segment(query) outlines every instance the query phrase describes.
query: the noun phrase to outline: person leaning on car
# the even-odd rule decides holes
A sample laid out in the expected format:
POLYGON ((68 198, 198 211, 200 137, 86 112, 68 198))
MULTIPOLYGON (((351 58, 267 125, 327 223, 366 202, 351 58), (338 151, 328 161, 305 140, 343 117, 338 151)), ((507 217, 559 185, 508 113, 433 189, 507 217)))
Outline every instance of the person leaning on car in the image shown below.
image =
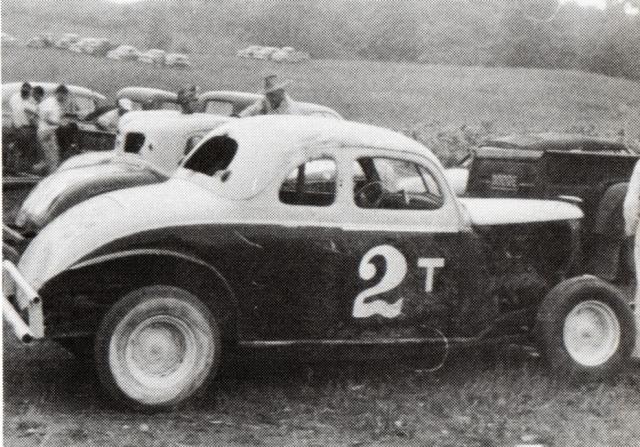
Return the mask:
POLYGON ((116 132, 117 131, 120 118, 126 113, 133 110, 133 103, 130 99, 126 98, 120 98, 117 102, 117 108, 114 109, 99 116, 96 120, 97 126, 104 130, 112 132, 116 132))
POLYGON ((48 173, 52 173, 57 167, 60 161, 60 148, 58 143, 56 131, 62 125, 63 112, 69 99, 69 91, 67 87, 61 84, 57 87, 53 96, 47 98, 40 103, 39 108, 39 116, 37 133, 39 142, 44 154, 44 167, 48 173))
POLYGON ((238 117, 245 117, 261 115, 280 114, 280 115, 293 114, 298 114, 298 106, 296 102, 292 100, 286 92, 285 87, 290 84, 289 80, 278 83, 276 75, 270 75, 265 78, 264 98, 262 98, 239 113, 238 117))
MULTIPOLYGON (((635 246, 634 251, 635 257, 636 279, 635 307, 636 323, 636 327, 640 330, 640 234, 640 225, 638 224, 640 219, 640 160, 636 164, 631 177, 624 203, 624 209, 625 231, 628 236, 635 236, 635 246)), ((633 356, 640 359, 640 332, 636 341, 635 349, 633 356)))
MULTIPOLYGON (((21 161, 26 161, 33 160, 37 157, 36 140, 37 105, 32 96, 32 86, 27 82, 22 84, 20 91, 11 96, 9 103, 12 119, 12 123, 17 147, 20 152, 21 161)), ((22 169, 26 166, 20 166, 22 169)))

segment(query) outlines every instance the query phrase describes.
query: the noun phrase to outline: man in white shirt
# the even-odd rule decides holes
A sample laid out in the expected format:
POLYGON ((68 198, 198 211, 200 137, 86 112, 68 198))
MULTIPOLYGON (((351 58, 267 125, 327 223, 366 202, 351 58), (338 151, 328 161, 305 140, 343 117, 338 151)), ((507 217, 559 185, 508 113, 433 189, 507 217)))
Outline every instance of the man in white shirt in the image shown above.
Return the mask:
POLYGON ((299 114, 299 108, 296 102, 292 100, 286 92, 285 87, 291 83, 288 80, 280 83, 276 82, 277 75, 270 75, 265 78, 265 84, 264 97, 240 112, 239 117, 246 117, 260 115, 281 114, 279 115, 290 114, 299 114))
POLYGON ((102 129, 108 131, 115 132, 117 131, 120 118, 126 113, 133 110, 133 104, 131 100, 127 98, 120 98, 117 103, 117 108, 101 115, 96 119, 96 124, 102 129))
POLYGON ((54 95, 43 100, 39 106, 39 116, 37 133, 39 142, 43 150, 47 172, 51 173, 58 167, 60 160, 60 150, 57 138, 56 131, 62 122, 63 112, 69 97, 69 92, 66 86, 62 85, 57 87, 54 95))
POLYGON ((638 225, 640 214, 640 160, 636 165, 630 180, 624 204, 625 231, 628 236, 635 236, 635 257, 636 279, 635 311, 636 319, 636 327, 639 332, 636 341, 635 349, 633 356, 640 359, 640 264, 640 225, 638 225))
POLYGON ((35 125, 37 120, 37 106, 31 97, 32 88, 30 84, 26 82, 22 84, 20 91, 11 96, 9 100, 9 104, 12 120, 12 127, 17 159, 17 168, 22 171, 37 158, 36 141, 36 129, 35 125))

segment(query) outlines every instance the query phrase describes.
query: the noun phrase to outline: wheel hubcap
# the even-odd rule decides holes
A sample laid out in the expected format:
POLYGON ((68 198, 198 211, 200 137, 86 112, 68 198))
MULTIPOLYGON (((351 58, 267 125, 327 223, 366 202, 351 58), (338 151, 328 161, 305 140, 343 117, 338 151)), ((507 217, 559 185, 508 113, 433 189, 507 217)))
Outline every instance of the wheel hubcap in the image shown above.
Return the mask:
POLYGON ((161 388, 176 383, 189 369, 194 362, 195 348, 195 337, 191 329, 181 321, 171 316, 156 316, 141 323, 130 333, 125 350, 125 359, 127 368, 135 379, 140 383, 153 388, 161 388))
POLYGON ((585 366, 593 367, 603 364, 613 356, 618 349, 620 343, 621 333, 620 324, 616 315, 611 307, 600 301, 591 300, 579 303, 567 316, 565 320, 563 338, 565 347, 572 358, 578 363, 585 366))

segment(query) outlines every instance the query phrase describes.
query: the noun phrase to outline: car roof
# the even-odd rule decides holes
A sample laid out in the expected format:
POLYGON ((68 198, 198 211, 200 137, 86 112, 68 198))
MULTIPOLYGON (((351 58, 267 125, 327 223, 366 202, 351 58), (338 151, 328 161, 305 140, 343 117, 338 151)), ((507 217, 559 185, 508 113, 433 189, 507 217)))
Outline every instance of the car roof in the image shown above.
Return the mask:
POLYGON ((233 102, 245 102, 249 105, 254 103, 259 100, 263 98, 263 95, 256 93, 245 92, 239 91, 208 91, 203 93, 198 96, 198 100, 202 102, 217 100, 233 102))
POLYGON ((605 151, 628 152, 624 143, 615 139, 590 136, 578 134, 549 132, 547 133, 514 134, 489 140, 482 146, 488 146, 498 148, 527 150, 536 151, 557 150, 572 151, 579 150, 592 152, 595 151, 605 151))
POLYGON ((201 142, 190 154, 188 160, 204 144, 211 138, 217 136, 226 136, 236 141, 238 149, 229 169, 233 173, 223 185, 227 195, 240 198, 249 197, 261 191, 280 169, 291 162, 302 162, 302 151, 309 149, 325 149, 333 151, 343 148, 361 148, 382 149, 404 153, 417 154, 428 159, 442 169, 442 165, 432 152, 419 142, 401 134, 384 128, 343 120, 319 117, 292 115, 266 115, 232 120, 215 129, 204 137, 201 142))
POLYGON ((119 90, 116 95, 118 99, 125 97, 135 101, 144 101, 160 99, 166 101, 170 101, 177 102, 177 93, 160 89, 145 87, 133 87, 126 87, 119 90))
MULTIPOLYGON (((97 92, 81 86, 71 85, 66 85, 72 95, 79 95, 94 98, 98 100, 106 100, 105 96, 97 92)), ((24 82, 12 82, 10 83, 2 84, 2 93, 3 101, 9 98, 15 93, 19 91, 23 83, 24 82)), ((61 84, 49 82, 36 82, 28 81, 32 87, 40 86, 45 90, 45 94, 50 94, 61 84)))

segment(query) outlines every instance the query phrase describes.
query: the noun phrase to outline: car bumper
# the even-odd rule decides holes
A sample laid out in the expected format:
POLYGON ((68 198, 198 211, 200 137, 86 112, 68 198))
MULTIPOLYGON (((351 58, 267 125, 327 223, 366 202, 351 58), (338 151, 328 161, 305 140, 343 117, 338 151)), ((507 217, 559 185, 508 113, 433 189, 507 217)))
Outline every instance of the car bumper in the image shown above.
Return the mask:
POLYGON ((5 260, 2 264, 3 280, 3 297, 2 308, 3 318, 9 325, 18 339, 24 343, 28 343, 36 339, 40 339, 44 338, 44 320, 43 315, 42 300, 38 294, 26 280, 12 261, 5 260))

